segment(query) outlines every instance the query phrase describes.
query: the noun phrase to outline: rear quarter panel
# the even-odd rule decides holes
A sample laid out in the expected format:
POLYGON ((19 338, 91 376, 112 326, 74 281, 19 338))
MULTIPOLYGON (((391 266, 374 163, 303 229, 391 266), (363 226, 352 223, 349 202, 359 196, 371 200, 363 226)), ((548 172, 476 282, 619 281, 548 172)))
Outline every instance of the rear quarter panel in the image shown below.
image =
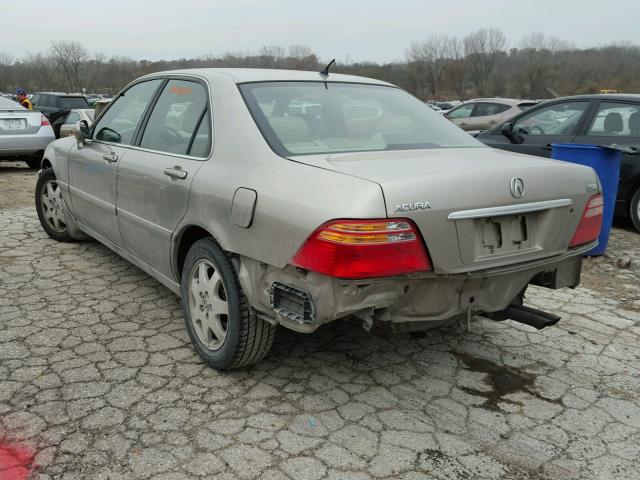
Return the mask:
POLYGON ((187 214, 178 227, 174 242, 174 250, 183 230, 191 225, 198 225, 212 234, 225 250, 243 255, 277 267, 285 267, 310 234, 323 223, 334 218, 385 218, 386 210, 381 188, 376 183, 314 166, 307 165, 280 157, 270 149, 250 114, 235 83, 223 74, 210 78, 213 109, 214 146, 212 155, 198 172, 193 181, 187 214), (241 187, 257 191, 257 200, 252 223, 247 229, 231 222, 231 207, 234 193, 241 187))

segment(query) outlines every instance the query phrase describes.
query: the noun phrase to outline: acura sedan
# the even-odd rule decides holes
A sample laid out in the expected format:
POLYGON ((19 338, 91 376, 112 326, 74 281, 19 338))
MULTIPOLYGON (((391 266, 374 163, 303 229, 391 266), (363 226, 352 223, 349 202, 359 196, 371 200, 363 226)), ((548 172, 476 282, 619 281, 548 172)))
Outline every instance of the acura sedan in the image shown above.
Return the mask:
POLYGON ((89 126, 79 121, 73 138, 60 139, 47 148, 36 188, 36 207, 42 226, 51 238, 62 241, 93 237, 154 277, 182 298, 186 327, 196 350, 210 366, 225 370, 255 363, 268 352, 278 325, 308 334, 326 323, 357 317, 368 330, 375 322, 388 322, 398 331, 414 331, 457 321, 465 325, 476 314, 496 320, 511 319, 540 329, 555 324, 559 316, 523 305, 524 292, 530 283, 554 289, 578 285, 582 254, 595 246, 602 218, 602 198, 597 177, 591 168, 509 153, 487 147, 396 86, 368 78, 312 72, 246 69, 203 69, 157 73, 140 78, 127 86, 89 126))

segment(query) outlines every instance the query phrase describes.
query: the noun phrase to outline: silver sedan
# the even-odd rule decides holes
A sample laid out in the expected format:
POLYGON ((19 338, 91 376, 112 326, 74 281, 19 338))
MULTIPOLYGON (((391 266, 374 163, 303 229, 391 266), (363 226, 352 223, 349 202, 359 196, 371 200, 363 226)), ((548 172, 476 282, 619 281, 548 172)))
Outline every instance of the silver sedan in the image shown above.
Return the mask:
POLYGON ((357 317, 368 331, 375 322, 387 322, 398 331, 414 331, 457 321, 467 323, 477 314, 496 320, 510 319, 541 329, 559 321, 555 314, 523 306, 524 293, 529 283, 555 289, 579 284, 581 255, 596 244, 603 215, 599 181, 591 168, 500 151, 486 147, 410 95, 391 84, 367 78, 313 72, 243 69, 203 69, 157 73, 130 83, 89 126, 80 121, 73 138, 59 139, 47 148, 36 188, 36 206, 43 229, 53 238, 62 241, 93 237, 136 265, 181 296, 187 329, 195 349, 210 366, 221 369, 242 367, 258 361, 268 352, 278 325, 308 334, 328 322, 357 317))
POLYGON ((0 96, 0 159, 17 159, 25 160, 31 169, 39 167, 44 150, 55 138, 54 132, 47 118, 38 111, 30 111, 12 100, 0 96))

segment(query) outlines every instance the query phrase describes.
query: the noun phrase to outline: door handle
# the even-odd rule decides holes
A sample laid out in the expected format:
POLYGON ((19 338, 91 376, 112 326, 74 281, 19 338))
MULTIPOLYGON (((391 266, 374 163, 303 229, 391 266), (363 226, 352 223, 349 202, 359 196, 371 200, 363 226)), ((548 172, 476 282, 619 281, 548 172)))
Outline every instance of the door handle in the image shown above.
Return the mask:
POLYGON ((463 122, 462 123, 461 121, 460 126, 464 126, 469 125, 467 123, 463 122))
POLYGON ((179 179, 185 179, 187 176, 187 171, 181 170, 180 168, 176 167, 174 168, 168 168, 164 169, 164 174, 171 177, 179 179))
POLYGON ((493 121, 493 120, 488 123, 491 125, 495 125, 496 123, 496 121, 493 121))
POLYGON ((119 157, 114 153, 113 152, 109 153, 103 154, 102 158, 105 160, 106 160, 111 163, 113 163, 117 161, 119 157))

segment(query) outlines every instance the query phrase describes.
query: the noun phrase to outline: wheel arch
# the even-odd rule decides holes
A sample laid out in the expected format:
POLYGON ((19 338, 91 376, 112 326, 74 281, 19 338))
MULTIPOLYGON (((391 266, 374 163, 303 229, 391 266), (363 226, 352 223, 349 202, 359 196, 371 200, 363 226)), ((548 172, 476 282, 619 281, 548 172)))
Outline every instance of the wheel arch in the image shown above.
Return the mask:
POLYGON ((199 240, 205 238, 210 238, 214 241, 224 250, 224 248, 213 234, 203 226, 195 224, 188 224, 190 225, 185 225, 175 237, 173 248, 174 252, 172 256, 173 269, 178 282, 180 283, 185 260, 188 252, 192 245, 199 240))

